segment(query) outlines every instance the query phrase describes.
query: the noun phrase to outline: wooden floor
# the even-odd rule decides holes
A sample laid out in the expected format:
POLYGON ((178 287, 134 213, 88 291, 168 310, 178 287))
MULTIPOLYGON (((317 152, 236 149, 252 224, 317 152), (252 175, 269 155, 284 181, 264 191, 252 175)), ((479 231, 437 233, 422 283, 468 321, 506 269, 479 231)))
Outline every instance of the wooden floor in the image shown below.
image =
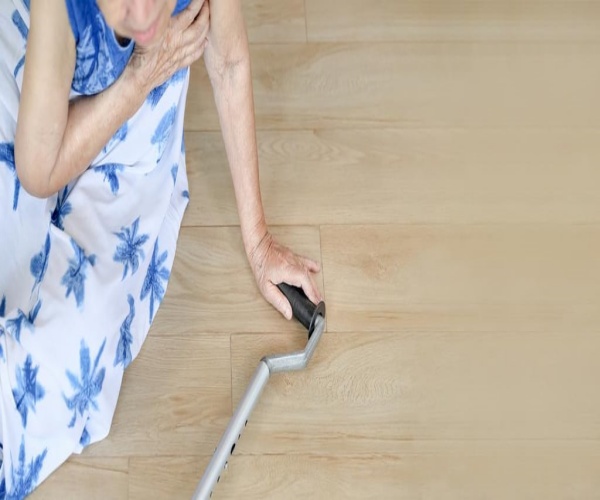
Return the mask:
MULTIPOLYGON (((579 0, 245 0, 251 42, 263 195, 269 222, 283 242, 323 263, 322 284, 329 313, 327 331, 309 371, 275 378, 268 387, 213 498, 222 499, 600 499, 600 35, 600 2, 579 0)), ((191 200, 167 296, 139 358, 129 367, 110 438, 69 461, 32 496, 36 499, 185 499, 189 498, 258 360, 264 355, 298 347, 305 341, 301 328, 280 318, 259 296, 244 256, 232 191, 210 87, 202 63, 193 69, 186 121, 191 200)))

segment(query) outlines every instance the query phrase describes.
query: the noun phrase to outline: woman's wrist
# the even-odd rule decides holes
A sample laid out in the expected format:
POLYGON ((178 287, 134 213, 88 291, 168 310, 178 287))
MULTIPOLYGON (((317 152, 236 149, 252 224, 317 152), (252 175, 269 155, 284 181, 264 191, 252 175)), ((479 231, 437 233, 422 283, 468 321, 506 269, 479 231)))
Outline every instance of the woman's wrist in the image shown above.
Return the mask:
POLYGON ((141 106, 148 96, 151 90, 147 72, 144 70, 142 57, 134 53, 122 74, 123 82, 127 87, 128 94, 141 106))
POLYGON ((246 254, 250 258, 263 243, 269 234, 267 226, 263 218, 258 223, 250 225, 242 223, 241 228, 243 242, 246 254))
POLYGON ((123 83, 126 88, 126 93, 132 100, 138 104, 137 108, 139 109, 147 97, 151 89, 148 88, 148 82, 143 77, 139 68, 136 68, 136 63, 128 64, 123 72, 122 77, 123 83))

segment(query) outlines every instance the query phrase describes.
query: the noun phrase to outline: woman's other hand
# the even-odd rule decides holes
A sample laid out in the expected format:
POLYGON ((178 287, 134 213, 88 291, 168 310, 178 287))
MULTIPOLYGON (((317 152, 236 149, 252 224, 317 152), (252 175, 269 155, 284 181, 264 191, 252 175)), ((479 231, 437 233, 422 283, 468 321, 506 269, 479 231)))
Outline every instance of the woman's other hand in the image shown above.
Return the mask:
POLYGON ((192 0, 188 7, 170 19, 168 28, 162 37, 149 47, 144 47, 137 44, 129 63, 129 68, 134 72, 135 78, 144 94, 148 94, 153 89, 165 82, 174 74, 181 69, 189 66, 202 56, 207 42, 210 22, 209 0, 192 0))
POLYGON ((267 232, 255 249, 249 255, 249 261, 259 288, 265 299, 275 307, 287 319, 292 319, 292 310, 288 301, 276 286, 283 282, 302 288, 309 299, 316 304, 320 302, 322 298, 313 276, 321 271, 318 263, 310 259, 295 254, 289 249, 275 241, 271 234, 267 232))

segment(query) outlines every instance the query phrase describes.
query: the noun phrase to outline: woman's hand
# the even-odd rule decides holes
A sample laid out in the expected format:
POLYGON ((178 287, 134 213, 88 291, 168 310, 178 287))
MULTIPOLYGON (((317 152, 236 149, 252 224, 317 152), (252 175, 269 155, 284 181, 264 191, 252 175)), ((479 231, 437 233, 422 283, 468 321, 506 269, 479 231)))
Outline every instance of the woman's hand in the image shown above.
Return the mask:
POLYGON ((188 7, 174 17, 170 19, 168 28, 162 37, 150 47, 142 47, 137 44, 129 63, 129 68, 133 70, 137 82, 145 95, 166 81, 175 73, 181 69, 189 66, 201 57, 206 46, 210 23, 209 4, 208 0, 192 0, 188 7))
POLYGON ((320 267, 318 263, 308 258, 296 255, 289 249, 281 245, 274 240, 271 234, 267 232, 255 249, 249 255, 249 261, 259 288, 266 300, 274 306, 287 319, 292 319, 292 309, 287 299, 279 290, 276 285, 283 282, 302 288, 307 296, 313 303, 317 304, 323 299, 314 280, 314 274, 320 272, 320 267))

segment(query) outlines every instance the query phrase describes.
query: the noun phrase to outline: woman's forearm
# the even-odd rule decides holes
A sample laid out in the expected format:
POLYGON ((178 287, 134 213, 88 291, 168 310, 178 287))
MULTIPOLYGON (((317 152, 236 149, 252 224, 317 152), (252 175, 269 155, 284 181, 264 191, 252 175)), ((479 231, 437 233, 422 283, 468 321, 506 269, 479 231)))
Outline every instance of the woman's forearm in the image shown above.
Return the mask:
POLYGON ((231 171, 245 249, 248 254, 258 245, 267 231, 260 190, 254 108, 249 51, 246 43, 245 50, 240 50, 239 56, 215 65, 211 59, 213 55, 207 50, 206 56, 228 160, 231 171))
POLYGON ((70 103, 67 122, 62 143, 57 156, 54 166, 50 172, 47 183, 48 194, 56 192, 69 182, 84 172, 125 121, 132 117, 143 104, 146 94, 140 87, 128 66, 121 76, 117 79, 113 85, 100 94, 78 98, 70 103))
POLYGON ((205 55, 205 62, 213 89, 228 160, 232 176, 246 254, 258 285, 264 297, 288 319, 292 318, 292 310, 289 302, 276 285, 284 282, 302 288, 311 301, 317 303, 322 299, 311 274, 319 271, 319 265, 315 262, 295 254, 275 241, 267 230, 260 192, 257 145, 249 49, 248 40, 242 13, 241 0, 219 0, 211 4, 211 23, 205 55))
POLYGON ((32 195, 45 198, 50 196, 83 173, 126 120, 133 116, 141 106, 146 96, 136 78, 129 65, 112 86, 97 95, 80 97, 67 104, 63 132, 54 127, 51 136, 38 127, 35 133, 31 128, 37 126, 25 111, 19 121, 15 145, 19 177, 25 189, 32 195), (35 147, 27 146, 31 140, 35 140, 35 147))

